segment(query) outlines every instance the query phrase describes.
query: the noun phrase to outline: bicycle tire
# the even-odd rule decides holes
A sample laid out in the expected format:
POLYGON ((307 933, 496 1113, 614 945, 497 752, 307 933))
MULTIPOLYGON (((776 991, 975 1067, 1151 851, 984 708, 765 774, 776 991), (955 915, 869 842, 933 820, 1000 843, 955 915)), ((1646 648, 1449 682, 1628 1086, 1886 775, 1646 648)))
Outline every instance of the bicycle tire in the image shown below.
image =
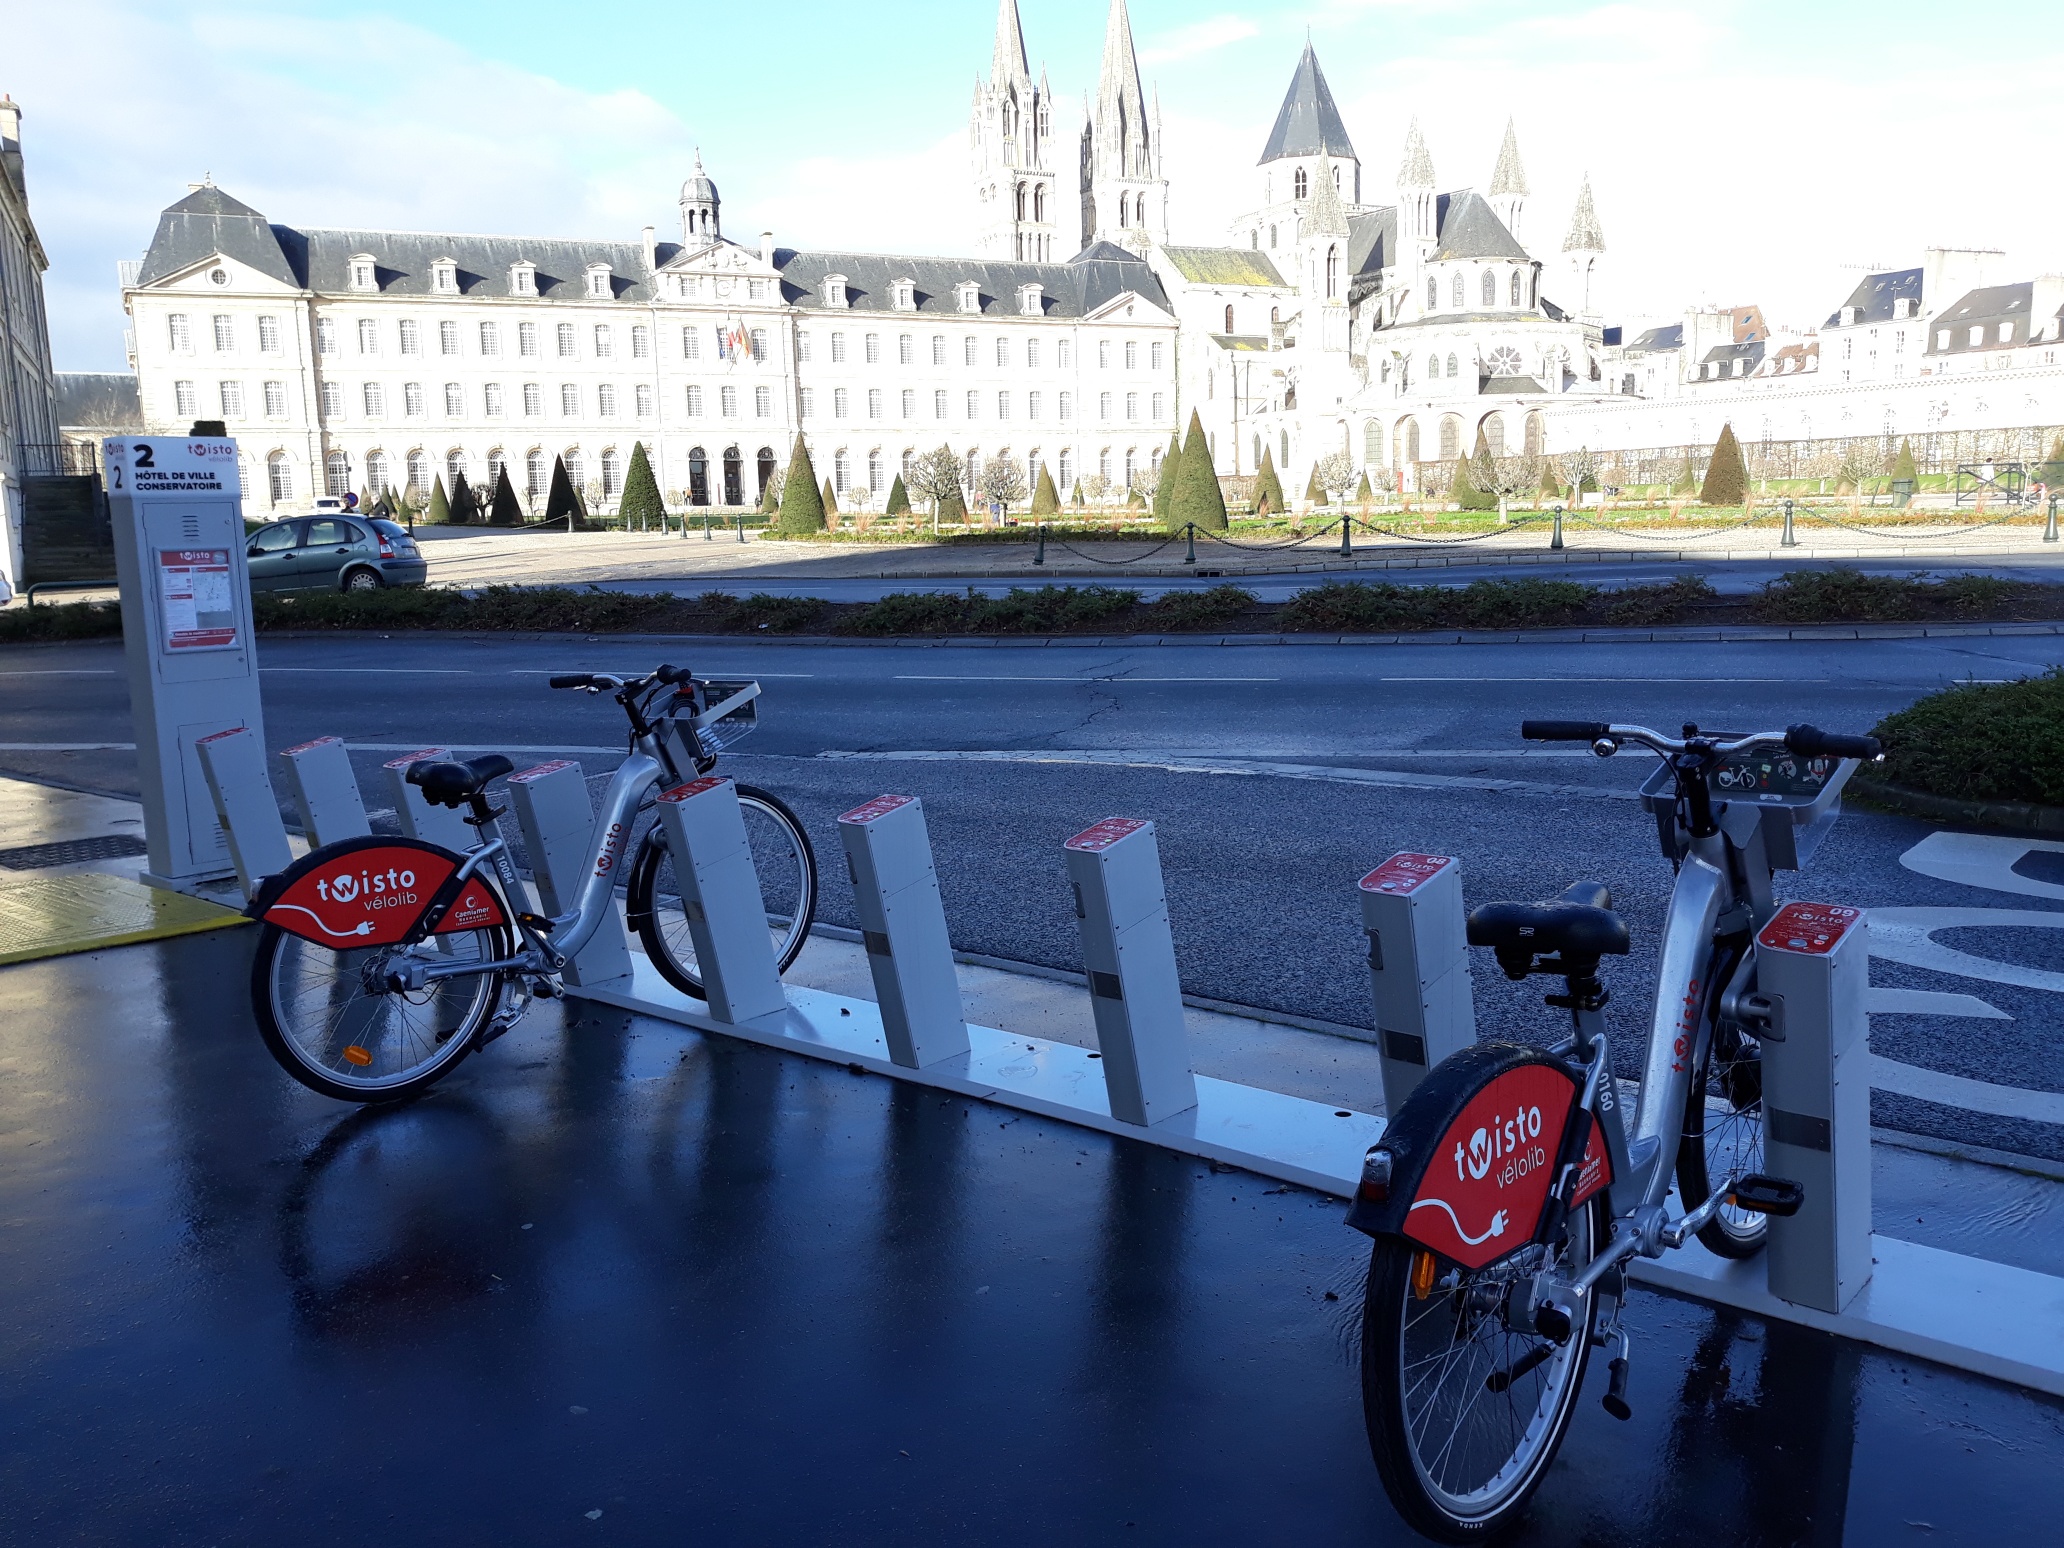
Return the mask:
MULTIPOLYGON (((268 923, 262 926, 254 953, 251 983, 254 1014, 265 1046, 287 1074, 310 1089, 337 1100, 374 1104, 399 1102, 420 1095, 468 1058, 501 1003, 503 974, 487 973, 442 980, 417 996, 367 992, 367 960, 400 948, 380 947, 338 951, 311 943, 268 923), (317 1029, 299 1007, 320 994, 326 1011, 315 1045, 308 1042, 317 1029), (377 1029, 370 1034, 357 1006, 377 1010, 377 1029), (401 1005, 430 1011, 427 1015, 400 1012, 401 1005), (381 1058, 390 1049, 404 1056, 391 1062, 381 1058), (363 1066, 346 1049, 367 1057, 363 1066), (328 1048, 327 1056, 313 1051, 313 1045, 328 1048)), ((432 937, 445 955, 467 954, 482 962, 509 955, 509 937, 505 926, 432 937)))
MULTIPOLYGON (((1583 1385, 1600 1296, 1595 1288, 1586 1294, 1568 1340, 1535 1369, 1512 1380, 1499 1399, 1482 1402, 1494 1373, 1507 1371, 1526 1345, 1546 1342, 1505 1329, 1500 1311, 1508 1288, 1531 1278, 1527 1252, 1474 1272, 1448 1264, 1423 1297, 1413 1292, 1413 1265, 1424 1254, 1409 1240, 1380 1236, 1373 1249, 1362 1321, 1361 1369, 1365 1420, 1372 1454, 1390 1501, 1407 1524, 1428 1538, 1450 1543, 1478 1543, 1494 1538, 1515 1524, 1554 1462, 1583 1385), (1437 1434, 1437 1414, 1415 1418, 1415 1400, 1432 1409, 1444 1396, 1459 1410, 1453 1433, 1437 1434), (1487 1439, 1456 1458, 1456 1439, 1462 1424, 1480 1420, 1487 1439), (1446 1370, 1422 1372, 1420 1367, 1461 1356, 1457 1380, 1446 1370), (1489 1477, 1473 1490, 1447 1487, 1488 1469, 1489 1477), (1509 1447, 1495 1438, 1500 1407, 1505 1415, 1509 1447), (1441 1353, 1415 1362, 1411 1350, 1421 1345, 1441 1353), (1488 1333, 1479 1352, 1477 1333, 1488 1333), (1522 1408, 1530 1392, 1534 1407, 1522 1408)), ((1572 1268, 1587 1262, 1608 1231, 1602 1198, 1574 1213, 1561 1253, 1572 1268)))
MULTIPOLYGON (((818 897, 818 874, 814 852, 801 821, 777 796, 757 787, 739 784, 737 791, 769 915, 778 972, 785 973, 806 944, 818 897)), ((662 826, 654 823, 641 841, 627 884, 626 910, 645 954, 670 985, 692 998, 706 998, 686 917, 671 875, 671 860, 662 826)))
MULTIPOLYGON (((1760 1044, 1731 1023, 1719 1023, 1706 1043, 1687 1089, 1676 1170, 1680 1199, 1686 1212, 1699 1208, 1710 1196, 1713 1174, 1762 1171, 1764 1153, 1760 1044)), ((1698 1241, 1716 1256, 1742 1260, 1759 1254, 1768 1239, 1768 1216, 1724 1205, 1698 1233, 1698 1241)))

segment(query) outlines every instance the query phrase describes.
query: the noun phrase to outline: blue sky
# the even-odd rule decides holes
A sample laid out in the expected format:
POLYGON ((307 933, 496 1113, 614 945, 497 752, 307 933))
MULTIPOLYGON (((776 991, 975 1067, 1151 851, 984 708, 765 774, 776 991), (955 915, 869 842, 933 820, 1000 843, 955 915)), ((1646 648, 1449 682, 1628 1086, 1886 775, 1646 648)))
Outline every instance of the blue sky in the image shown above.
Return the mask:
MULTIPOLYGON (((0 0, 0 85, 22 104, 33 210, 53 263, 47 282, 60 369, 119 369, 122 325, 113 264, 141 254, 159 211, 204 174, 282 223, 633 237, 646 222, 667 230, 696 145, 724 193, 727 231, 749 238, 770 227, 782 243, 938 252, 966 251, 965 136, 969 92, 988 59, 996 8, 985 0, 908 0, 894 8, 722 5, 584 9, 525 0, 423 0, 410 6, 329 1, 0 0)), ((1443 188, 1485 184, 1507 114, 1516 118, 1533 191, 1524 235, 1537 254, 1553 258, 1581 175, 1590 171, 1609 246, 1608 307, 1629 320, 1673 314, 1690 302, 1759 302, 1775 320, 1810 325, 1834 307, 1863 263, 1910 264, 1928 243, 2005 247, 2016 276, 2064 269, 2064 204, 2050 191, 2063 127, 2064 46, 2035 4, 1968 3, 1953 14, 1915 3, 1534 3, 1499 0, 1315 0, 1300 6, 1133 0, 1144 74, 1163 102, 1175 239, 1211 243, 1252 196, 1253 166, 1308 28, 1363 161, 1366 196, 1385 200, 1408 119, 1422 119, 1443 188)), ((1082 92, 1095 83, 1107 0, 1022 0, 1024 33, 1058 94, 1062 168, 1071 167, 1082 92)))

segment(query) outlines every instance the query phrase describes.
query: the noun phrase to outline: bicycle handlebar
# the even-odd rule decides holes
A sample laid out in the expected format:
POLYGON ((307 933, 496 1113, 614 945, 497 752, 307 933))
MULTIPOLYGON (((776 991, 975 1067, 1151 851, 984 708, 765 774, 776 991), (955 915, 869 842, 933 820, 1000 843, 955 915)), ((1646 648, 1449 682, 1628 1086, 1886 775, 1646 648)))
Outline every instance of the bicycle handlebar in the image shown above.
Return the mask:
MULTIPOLYGON (((1760 732, 1725 740, 1704 737, 1704 745, 1722 755, 1760 746, 1781 746, 1798 756, 1843 758, 1873 761, 1882 756, 1882 745, 1876 737, 1826 732, 1807 724, 1798 724, 1781 731, 1760 732)), ((1607 756, 1622 742, 1637 742, 1666 757, 1687 750, 1690 740, 1668 737, 1643 726, 1571 721, 1529 720, 1522 722, 1521 737, 1537 741, 1577 741, 1603 745, 1600 753, 1607 756)))
POLYGON ((593 677, 589 674, 575 674, 555 675, 548 679, 548 686, 553 689, 576 689, 587 688, 593 685, 593 677))
POLYGON ((1786 729, 1783 742, 1789 751, 1801 756, 1828 756, 1866 760, 1875 760, 1882 756, 1882 745, 1878 738, 1866 735, 1861 736, 1826 732, 1807 724, 1797 724, 1786 729))
POLYGON ((1593 742, 1608 736, 1612 728, 1604 723, 1552 720, 1530 720, 1522 721, 1520 732, 1523 739, 1542 741, 1568 741, 1593 742))
POLYGON ((626 688, 640 690, 652 683, 669 685, 692 680, 689 669, 663 664, 647 677, 624 679, 607 674, 578 673, 554 675, 548 679, 548 687, 555 689, 584 689, 604 691, 626 688))

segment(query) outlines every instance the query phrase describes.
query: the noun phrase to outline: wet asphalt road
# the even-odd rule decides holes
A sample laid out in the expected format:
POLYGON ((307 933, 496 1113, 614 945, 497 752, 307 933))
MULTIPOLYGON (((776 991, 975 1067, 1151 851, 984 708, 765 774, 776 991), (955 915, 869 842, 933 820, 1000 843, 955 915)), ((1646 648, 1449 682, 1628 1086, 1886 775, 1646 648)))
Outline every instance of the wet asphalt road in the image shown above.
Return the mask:
MULTIPOLYGON (((1416 1540, 1389 1513, 1362 1440, 1354 1332, 1367 1244, 1343 1227, 1338 1203, 1151 1148, 617 1013, 550 1004, 426 1100, 391 1112, 352 1111, 296 1088, 262 1055, 241 996, 251 932, 236 930, 0 970, 0 1306, 0 1544, 220 1548, 373 1544, 1315 1544, 1383 1548, 1416 1540)), ((1569 1438, 1515 1544, 1525 1548, 2036 1543, 2055 1540, 2064 1403, 1644 1291, 1631 1300, 1634 1422, 1607 1418, 1596 1364, 1569 1438)))
MULTIPOLYGON (((725 768, 786 797, 810 824, 820 855, 835 853, 834 815, 885 789, 924 797, 956 945, 1000 957, 1077 968, 1080 950, 1058 853, 1062 840, 1107 814, 1148 816, 1158 823, 1183 984, 1193 994, 1363 1025, 1367 988, 1352 884, 1369 867, 1400 848, 1460 855, 1469 902, 1548 895, 1579 876, 1607 881, 1634 929, 1635 954, 1609 975, 1630 1070, 1671 873, 1633 791, 1653 761, 1633 752, 1604 763, 1579 750, 1524 748, 1516 724, 1529 714, 1749 729, 1804 721, 1855 731, 1948 681, 2021 677, 2064 658, 2064 641, 2048 636, 1833 642, 1602 645, 834 647, 632 640, 272 639, 264 647, 268 742, 276 748, 328 733, 355 744, 365 787, 381 760, 433 743, 513 751, 520 761, 571 752, 596 776, 613 766, 621 721, 608 701, 546 690, 543 676, 562 669, 645 670, 661 659, 764 681, 762 726, 725 768)), ((128 740, 118 648, 97 644, 10 651, 1 666, 0 767, 119 793, 133 790, 133 760, 123 751, 23 751, 22 746, 128 740)), ((1875 1050, 1909 1064, 2047 1092, 2064 1091, 2055 995, 1878 962, 1874 981, 1985 995, 2014 1020, 1876 1017, 1875 1050)), ((2042 903, 1915 875, 1898 858, 1933 829, 1917 821, 1851 809, 1803 876, 1781 876, 1781 893, 1830 903, 2043 907, 2042 903)), ((2064 1160, 2060 1129, 1878 1092, 1877 1123, 2064 1160)), ((1551 1032, 1533 987, 1476 972, 1479 1028, 1534 1039, 1551 1032)), ((2055 931, 1946 930, 1944 945, 2054 971, 2055 931)), ((850 893, 839 867, 825 866, 824 919, 851 925, 850 893)))

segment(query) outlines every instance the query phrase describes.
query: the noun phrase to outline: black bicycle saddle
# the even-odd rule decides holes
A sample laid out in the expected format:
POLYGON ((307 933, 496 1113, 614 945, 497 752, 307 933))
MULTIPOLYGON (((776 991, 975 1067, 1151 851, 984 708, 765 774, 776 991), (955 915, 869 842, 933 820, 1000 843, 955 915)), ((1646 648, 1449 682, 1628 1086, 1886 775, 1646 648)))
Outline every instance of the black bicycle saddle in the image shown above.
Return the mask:
POLYGON ((1468 913, 1467 943, 1492 948, 1508 977, 1518 979, 1526 977, 1538 956, 1556 955, 1579 977, 1593 973, 1602 955, 1627 955, 1631 945, 1626 923, 1612 910, 1610 889, 1598 882, 1578 881, 1567 888, 1555 899, 1532 903, 1498 902, 1483 905, 1468 913))
POLYGON ((491 754, 466 761, 439 759, 416 760, 405 770, 405 779, 423 790, 425 799, 432 804, 456 808, 483 789, 490 781, 513 771, 513 762, 504 755, 491 754))

